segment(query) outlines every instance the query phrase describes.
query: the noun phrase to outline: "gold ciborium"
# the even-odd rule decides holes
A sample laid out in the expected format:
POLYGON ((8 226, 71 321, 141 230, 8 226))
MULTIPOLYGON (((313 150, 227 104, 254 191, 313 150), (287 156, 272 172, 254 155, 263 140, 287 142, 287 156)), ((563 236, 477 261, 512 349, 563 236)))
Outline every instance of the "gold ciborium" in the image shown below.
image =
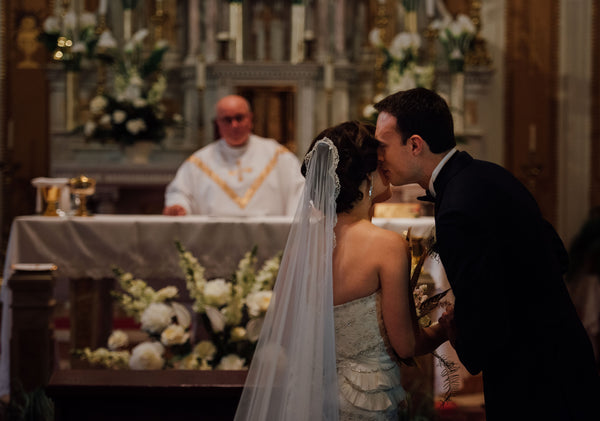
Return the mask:
POLYGON ((79 175, 81 176, 70 179, 69 184, 70 188, 70 192, 76 197, 78 203, 78 207, 74 214, 76 216, 91 216, 91 213, 87 209, 87 197, 93 195, 95 192, 95 187, 96 181, 83 175, 79 175))
MULTIPOLYGON (((32 185, 37 189, 36 206, 36 213, 40 213, 44 216, 64 216, 67 209, 61 209, 61 202, 64 202, 62 195, 63 189, 68 184, 68 179, 64 178, 53 178, 40 177, 32 179, 32 185), (45 205, 45 208, 42 212, 42 200, 45 205)), ((62 203, 64 206, 67 203, 62 203)))

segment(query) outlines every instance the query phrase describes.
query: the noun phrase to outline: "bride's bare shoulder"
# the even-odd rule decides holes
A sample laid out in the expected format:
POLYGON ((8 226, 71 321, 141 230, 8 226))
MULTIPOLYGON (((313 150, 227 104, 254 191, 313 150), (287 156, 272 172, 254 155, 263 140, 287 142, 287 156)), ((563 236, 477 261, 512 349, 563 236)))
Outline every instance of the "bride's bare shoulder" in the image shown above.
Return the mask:
POLYGON ((391 253, 402 252, 408 250, 408 245, 403 235, 400 234, 394 231, 388 230, 371 224, 371 231, 374 238, 373 242, 376 249, 391 253))

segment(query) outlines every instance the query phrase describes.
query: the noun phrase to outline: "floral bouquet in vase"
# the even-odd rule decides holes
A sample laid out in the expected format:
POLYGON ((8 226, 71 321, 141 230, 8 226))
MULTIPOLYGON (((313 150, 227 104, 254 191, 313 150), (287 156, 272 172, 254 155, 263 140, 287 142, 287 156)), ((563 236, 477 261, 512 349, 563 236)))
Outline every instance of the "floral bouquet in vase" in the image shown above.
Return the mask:
POLYGON ((157 291, 140 279, 135 279, 131 273, 125 272, 119 268, 112 268, 121 289, 112 293, 117 302, 125 312, 141 325, 141 330, 147 334, 146 339, 129 350, 130 341, 128 335, 123 330, 115 330, 108 339, 108 347, 94 350, 87 348, 75 351, 76 355, 96 366, 115 369, 126 368, 141 370, 150 369, 176 368, 180 365, 180 361, 191 352, 190 334, 191 316, 186 307, 175 300, 179 294, 175 286, 167 286, 157 291))
POLYGON ((180 256, 180 265, 184 272, 189 293, 193 301, 193 310, 198 313, 209 338, 196 345, 202 355, 196 354, 196 363, 206 367, 235 370, 247 368, 252 358, 267 309, 271 299, 273 286, 276 279, 281 258, 281 253, 266 261, 260 270, 256 271, 256 247, 246 253, 239 263, 236 271, 227 279, 219 278, 207 280, 204 275, 204 269, 190 252, 186 250, 180 242, 175 242, 180 256))

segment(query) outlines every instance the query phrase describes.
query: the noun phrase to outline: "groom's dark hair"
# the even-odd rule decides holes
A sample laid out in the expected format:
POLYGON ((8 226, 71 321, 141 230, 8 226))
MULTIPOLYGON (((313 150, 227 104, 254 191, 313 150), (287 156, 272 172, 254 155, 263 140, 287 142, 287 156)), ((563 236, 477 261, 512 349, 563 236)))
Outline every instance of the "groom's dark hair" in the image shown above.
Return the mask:
POLYGON ((446 102, 440 95, 433 91, 425 88, 415 88, 410 90, 400 91, 390 95, 374 105, 375 109, 379 112, 385 112, 397 118, 397 128, 404 144, 413 135, 418 135, 426 142, 433 153, 442 153, 456 146, 453 124, 452 115, 446 102))

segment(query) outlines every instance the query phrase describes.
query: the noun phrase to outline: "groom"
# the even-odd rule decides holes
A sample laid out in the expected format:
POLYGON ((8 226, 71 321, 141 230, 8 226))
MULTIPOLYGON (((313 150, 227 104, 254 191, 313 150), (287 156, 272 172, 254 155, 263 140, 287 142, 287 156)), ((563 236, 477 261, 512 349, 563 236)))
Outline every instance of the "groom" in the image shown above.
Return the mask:
POLYGON ((486 421, 509 420, 600 420, 600 385, 590 341, 579 319, 563 282, 568 257, 561 241, 551 225, 544 220, 532 195, 510 172, 495 164, 474 159, 467 153, 456 150, 452 117, 446 102, 434 92, 421 87, 392 94, 375 105, 379 113, 375 134, 381 143, 380 159, 382 168, 394 185, 417 183, 427 191, 427 199, 435 202, 436 245, 455 297, 455 328, 453 344, 462 363, 471 374, 483 373, 486 421))

